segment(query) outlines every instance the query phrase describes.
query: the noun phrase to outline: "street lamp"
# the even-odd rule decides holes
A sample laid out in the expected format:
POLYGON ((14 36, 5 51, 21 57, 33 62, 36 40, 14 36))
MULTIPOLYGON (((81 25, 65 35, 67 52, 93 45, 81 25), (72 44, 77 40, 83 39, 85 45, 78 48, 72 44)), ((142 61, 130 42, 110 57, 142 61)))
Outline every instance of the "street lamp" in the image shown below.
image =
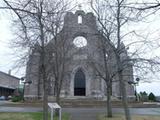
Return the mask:
POLYGON ((24 78, 22 76, 21 80, 25 82, 21 82, 23 83, 23 100, 24 102, 24 97, 25 85, 27 84, 31 84, 33 82, 31 80, 27 81, 24 81, 24 78))
POLYGON ((134 85, 135 89, 135 93, 136 101, 138 101, 138 97, 137 93, 136 84, 137 86, 140 80, 139 78, 135 78, 137 79, 134 81, 128 81, 128 84, 133 85, 134 85))

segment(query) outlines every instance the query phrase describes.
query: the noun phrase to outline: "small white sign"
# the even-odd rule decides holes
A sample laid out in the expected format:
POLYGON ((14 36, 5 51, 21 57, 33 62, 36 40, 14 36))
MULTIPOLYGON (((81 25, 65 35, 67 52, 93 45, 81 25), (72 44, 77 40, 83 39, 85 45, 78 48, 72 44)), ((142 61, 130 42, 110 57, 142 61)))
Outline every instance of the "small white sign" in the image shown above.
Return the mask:
POLYGON ((48 103, 48 106, 51 108, 58 109, 62 108, 56 103, 48 103))
POLYGON ((48 105, 51 109, 51 120, 53 120, 53 113, 54 109, 58 109, 59 111, 59 120, 61 120, 61 107, 56 103, 48 103, 48 105))

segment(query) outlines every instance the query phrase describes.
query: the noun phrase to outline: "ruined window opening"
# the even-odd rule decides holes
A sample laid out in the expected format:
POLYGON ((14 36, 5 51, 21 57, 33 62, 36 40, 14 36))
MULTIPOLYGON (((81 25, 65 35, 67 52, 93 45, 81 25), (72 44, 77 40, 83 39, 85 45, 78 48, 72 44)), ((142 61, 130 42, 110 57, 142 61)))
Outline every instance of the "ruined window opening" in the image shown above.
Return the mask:
POLYGON ((73 41, 73 43, 76 47, 81 48, 86 46, 87 45, 87 41, 85 37, 81 36, 77 36, 73 41))
POLYGON ((82 24, 82 16, 80 15, 78 15, 78 24, 82 24))

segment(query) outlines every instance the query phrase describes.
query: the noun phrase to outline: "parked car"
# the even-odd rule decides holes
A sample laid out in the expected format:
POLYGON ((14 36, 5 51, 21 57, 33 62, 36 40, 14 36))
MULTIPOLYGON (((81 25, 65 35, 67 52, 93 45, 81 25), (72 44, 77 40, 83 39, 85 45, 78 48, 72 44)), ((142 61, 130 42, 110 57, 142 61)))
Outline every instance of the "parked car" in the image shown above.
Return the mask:
POLYGON ((5 96, 0 96, 0 100, 5 100, 5 96))
POLYGON ((12 96, 8 96, 7 99, 7 100, 11 100, 12 98, 12 96))

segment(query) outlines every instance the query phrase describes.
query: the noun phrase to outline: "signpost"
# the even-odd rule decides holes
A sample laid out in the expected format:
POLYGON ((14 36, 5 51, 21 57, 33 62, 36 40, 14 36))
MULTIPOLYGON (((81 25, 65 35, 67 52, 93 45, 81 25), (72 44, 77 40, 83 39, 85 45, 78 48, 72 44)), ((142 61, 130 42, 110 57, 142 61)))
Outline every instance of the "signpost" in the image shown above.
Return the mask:
POLYGON ((59 120, 61 120, 61 107, 56 103, 48 103, 48 105, 51 109, 51 120, 53 120, 53 116, 54 112, 53 114, 54 110, 54 109, 58 109, 59 111, 59 120))

